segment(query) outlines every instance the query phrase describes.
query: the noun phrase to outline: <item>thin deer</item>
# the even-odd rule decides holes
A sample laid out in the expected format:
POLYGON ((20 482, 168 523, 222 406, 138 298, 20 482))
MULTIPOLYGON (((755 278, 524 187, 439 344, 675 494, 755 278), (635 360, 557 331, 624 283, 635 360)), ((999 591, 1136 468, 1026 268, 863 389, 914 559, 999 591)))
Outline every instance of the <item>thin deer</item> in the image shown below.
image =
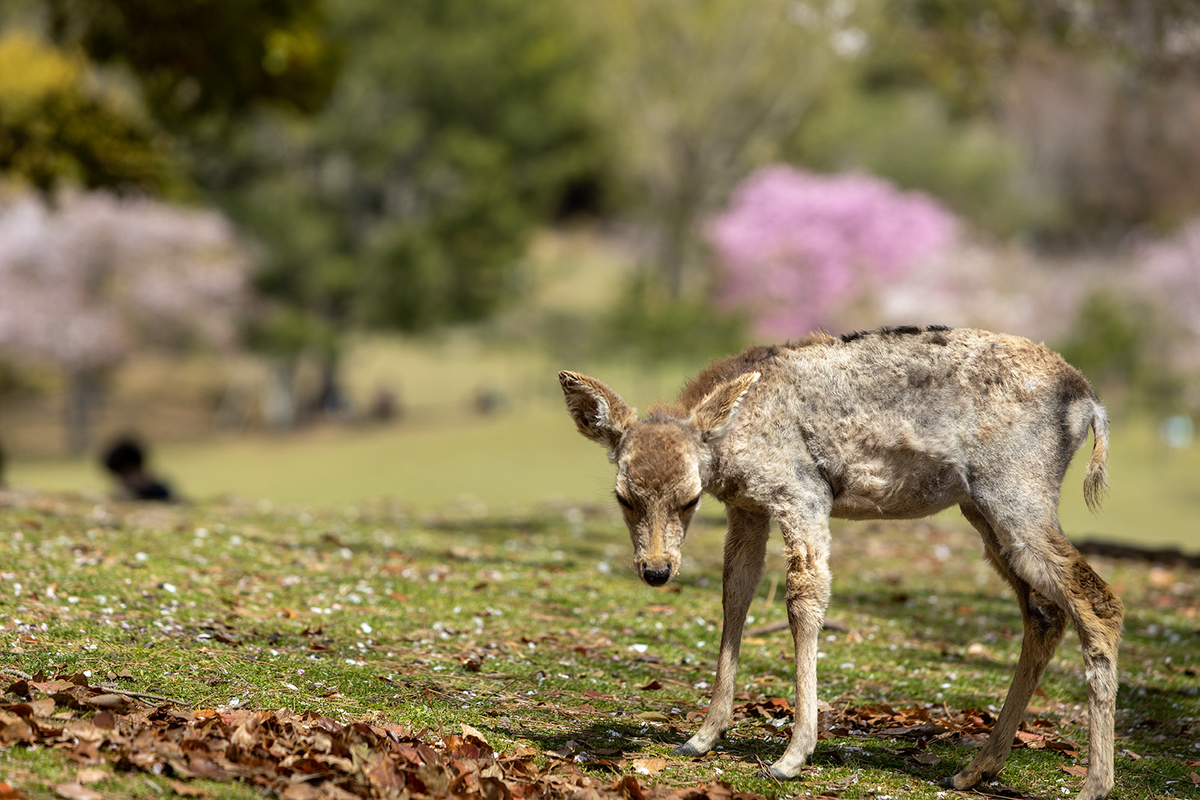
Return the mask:
POLYGON ((739 649, 746 615, 764 571, 769 520, 776 518, 785 545, 787 614, 795 648, 795 719, 790 744, 768 770, 779 779, 795 778, 813 752, 817 739, 817 642, 830 592, 830 519, 915 519, 957 505, 982 538, 987 559, 1016 593, 1024 624, 1024 639, 1012 684, 988 740, 967 767, 943 783, 952 789, 967 790, 999 774, 1032 695, 1070 620, 1081 640, 1088 696, 1089 769, 1078 800, 1103 800, 1112 791, 1117 659, 1123 616, 1122 602, 1064 537, 1056 511, 1068 463, 1092 430, 1095 441, 1084 479, 1084 498, 1094 512, 1106 487, 1108 424, 1104 408, 1085 377, 1050 349, 1023 338, 971 329, 901 326, 834 337, 823 333, 781 346, 759 346, 712 364, 684 387, 676 403, 655 405, 643 418, 606 384, 577 372, 558 373, 568 409, 582 435, 605 446, 616 467, 615 494, 633 542, 635 568, 646 583, 660 587, 678 573, 686 531, 705 491, 724 503, 727 513, 722 592, 724 623, 712 700, 700 730, 674 752, 690 757, 705 754, 730 725, 739 649))

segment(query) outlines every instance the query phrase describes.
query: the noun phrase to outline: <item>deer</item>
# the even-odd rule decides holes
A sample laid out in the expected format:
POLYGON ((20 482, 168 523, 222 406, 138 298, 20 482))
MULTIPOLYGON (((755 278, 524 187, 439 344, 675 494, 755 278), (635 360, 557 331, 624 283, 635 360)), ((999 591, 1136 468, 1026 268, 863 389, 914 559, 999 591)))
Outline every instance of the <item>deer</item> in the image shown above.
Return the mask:
POLYGON ((568 411, 583 436, 604 446, 616 468, 614 494, 633 543, 635 571, 647 585, 662 586, 679 573, 683 540, 705 492, 725 504, 727 520, 722 573, 723 628, 711 701, 700 729, 673 753, 697 757, 713 749, 730 725, 740 644, 747 613, 763 575, 771 518, 778 522, 786 565, 786 611, 794 645, 795 688, 794 723, 786 751, 767 768, 779 780, 796 778, 814 751, 818 735, 816 666, 819 634, 830 594, 830 519, 918 519, 956 505, 982 538, 986 559, 1017 596, 1025 633, 1010 689, 986 742, 968 765, 941 785, 963 791, 995 778, 1003 767, 1031 698, 1070 621, 1081 642, 1088 696, 1089 768, 1077 800, 1103 800, 1114 788, 1114 720, 1118 683, 1117 658, 1123 623, 1123 604, 1065 537, 1056 510, 1069 463, 1092 431, 1094 442, 1083 483, 1085 501, 1094 514, 1106 489, 1109 428, 1105 409, 1087 379, 1053 350, 1019 336, 933 325, 888 327, 836 337, 823 332, 781 345, 758 346, 711 364, 685 385, 675 403, 656 403, 642 419, 618 394, 596 378, 567 370, 558 375, 568 411))

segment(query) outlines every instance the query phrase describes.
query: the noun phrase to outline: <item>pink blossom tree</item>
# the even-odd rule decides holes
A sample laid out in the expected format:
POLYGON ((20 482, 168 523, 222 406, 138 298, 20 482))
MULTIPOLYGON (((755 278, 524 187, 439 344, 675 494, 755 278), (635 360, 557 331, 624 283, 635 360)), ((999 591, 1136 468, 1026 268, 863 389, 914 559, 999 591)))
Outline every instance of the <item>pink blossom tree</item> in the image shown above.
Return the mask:
POLYGON ((1147 297, 1153 306, 1164 311, 1166 317, 1182 335, 1172 342, 1170 349, 1177 351, 1171 354, 1182 367, 1192 370, 1200 369, 1200 218, 1184 226, 1172 237, 1145 243, 1135 253, 1136 266, 1129 277, 1133 283, 1132 292, 1147 297))
POLYGON ((106 193, 65 193, 50 207, 38 195, 22 194, 0 204, 0 355, 17 361, 52 365, 64 373, 67 385, 65 415, 68 450, 79 453, 87 447, 89 417, 106 373, 138 346, 184 348, 200 342, 229 347, 235 340, 237 311, 244 296, 249 263, 230 222, 215 212, 170 206, 147 199, 121 199, 106 193))
POLYGON ((860 174, 821 176, 781 164, 755 171, 736 188, 729 208, 711 221, 706 233, 720 263, 722 280, 718 298, 723 305, 749 310, 763 333, 774 336, 800 335, 835 321, 839 313, 904 276, 914 266, 936 255, 954 240, 958 227, 957 219, 933 199, 923 194, 900 191, 886 181, 860 174))
POLYGON ((1195 220, 1184 227, 1172 237, 1145 245, 1138 260, 1142 262, 1140 279, 1157 288, 1161 303, 1181 327, 1200 340, 1200 220, 1195 220))

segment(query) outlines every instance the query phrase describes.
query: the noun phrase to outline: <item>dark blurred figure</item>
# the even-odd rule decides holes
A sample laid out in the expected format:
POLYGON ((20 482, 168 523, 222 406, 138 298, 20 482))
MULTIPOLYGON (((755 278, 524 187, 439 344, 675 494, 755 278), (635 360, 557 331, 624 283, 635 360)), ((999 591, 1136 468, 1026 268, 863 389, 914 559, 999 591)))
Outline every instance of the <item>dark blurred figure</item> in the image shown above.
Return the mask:
POLYGON ((175 498, 169 486, 164 482, 156 478, 146 470, 144 449, 139 442, 132 438, 127 437, 118 440, 110 446, 105 455, 103 461, 105 468, 117 478, 126 499, 172 502, 175 498))
POLYGON ((508 398, 502 390, 494 387, 481 387, 476 391, 473 402, 475 411, 482 416, 489 416, 506 410, 508 403, 508 398))
POLYGON ((394 391, 387 386, 378 386, 369 408, 369 415, 371 420, 375 422, 384 423, 399 419, 403 414, 403 410, 394 391))

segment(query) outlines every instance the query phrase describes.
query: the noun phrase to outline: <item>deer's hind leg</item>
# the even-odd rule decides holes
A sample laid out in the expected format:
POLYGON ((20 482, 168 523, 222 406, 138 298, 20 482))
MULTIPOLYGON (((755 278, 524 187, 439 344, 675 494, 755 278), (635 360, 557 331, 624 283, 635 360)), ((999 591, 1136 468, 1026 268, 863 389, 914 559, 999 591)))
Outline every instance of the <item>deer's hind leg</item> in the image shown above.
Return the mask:
POLYGON ((974 504, 963 504, 962 513, 979 532, 984 542, 986 556, 996 570, 1015 590, 1023 619, 1024 637, 1016 671, 1000 713, 988 739, 983 747, 967 767, 947 782, 949 787, 961 790, 969 789, 999 773, 1012 747, 1014 736, 1025 714, 1029 702, 1065 632, 1067 616, 1063 609, 1032 588, 1028 582, 1018 576, 1009 568, 995 534, 990 525, 974 504))
POLYGON ((1114 785, 1113 762, 1115 706, 1118 686, 1117 655, 1123 620, 1123 606, 1107 584, 1095 573, 1063 535, 1053 505, 1048 501, 1042 509, 1035 504, 998 504, 995 510, 981 504, 974 514, 989 526, 999 562, 1015 581, 1027 583, 1030 590, 1024 603, 1026 637, 1012 689, 991 736, 994 740, 1006 736, 1009 741, 998 741, 992 750, 989 742, 968 768, 954 777, 955 787, 965 787, 971 779, 980 780, 986 771, 1000 768, 994 759, 1011 746, 1011 737, 1038 680, 1031 678, 1035 666, 1039 677, 1054 648, 1047 648, 1044 633, 1039 641, 1035 606, 1046 612, 1044 601, 1067 614, 1080 637, 1088 691, 1089 771, 1077 800, 1103 800, 1108 797, 1114 785), (1035 635, 1030 640, 1031 616, 1035 635), (1008 705, 1020 703, 1009 712, 1008 705), (1002 729, 1001 721, 1012 730, 1002 729))

